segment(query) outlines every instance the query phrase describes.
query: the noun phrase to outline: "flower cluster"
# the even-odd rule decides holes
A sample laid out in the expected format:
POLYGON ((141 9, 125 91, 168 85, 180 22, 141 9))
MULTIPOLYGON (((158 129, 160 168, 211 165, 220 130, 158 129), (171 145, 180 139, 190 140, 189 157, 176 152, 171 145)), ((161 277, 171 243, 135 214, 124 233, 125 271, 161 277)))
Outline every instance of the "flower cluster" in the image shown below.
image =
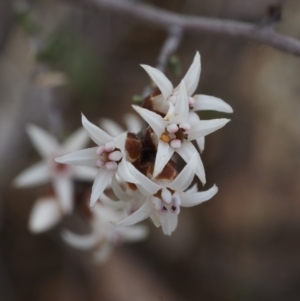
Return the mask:
MULTIPOLYGON (((107 120, 102 120, 102 127, 110 129, 108 133, 90 122, 82 114, 82 124, 90 137, 98 146, 81 150, 56 158, 56 162, 78 166, 98 167, 98 171, 93 184, 90 202, 91 207, 99 205, 96 201, 100 200, 103 206, 107 206, 126 215, 118 221, 111 219, 117 227, 131 226, 149 217, 157 227, 161 226, 164 234, 169 235, 176 229, 181 207, 189 207, 197 205, 212 198, 218 190, 215 185, 208 190, 198 192, 197 185, 190 187, 196 175, 204 185, 206 181, 205 172, 200 153, 204 148, 204 137, 209 134, 223 127, 229 120, 224 118, 208 120, 201 120, 196 112, 202 110, 214 110, 228 113, 232 113, 232 108, 222 100, 215 97, 204 95, 194 95, 200 76, 201 66, 199 53, 196 53, 193 63, 179 85, 174 88, 172 84, 161 71, 150 66, 142 65, 157 87, 155 91, 143 101, 142 106, 133 105, 133 109, 140 115, 145 122, 147 126, 141 127, 138 122, 134 121, 135 127, 127 132, 122 132, 122 128, 107 120), (174 153, 176 153, 186 162, 186 166, 179 172, 174 160, 174 153), (108 188, 113 190, 117 200, 110 199, 106 194, 108 188), (198 145, 200 152, 193 143, 194 141, 198 145)), ((69 233, 65 237, 71 244, 75 245, 76 238, 69 233)))

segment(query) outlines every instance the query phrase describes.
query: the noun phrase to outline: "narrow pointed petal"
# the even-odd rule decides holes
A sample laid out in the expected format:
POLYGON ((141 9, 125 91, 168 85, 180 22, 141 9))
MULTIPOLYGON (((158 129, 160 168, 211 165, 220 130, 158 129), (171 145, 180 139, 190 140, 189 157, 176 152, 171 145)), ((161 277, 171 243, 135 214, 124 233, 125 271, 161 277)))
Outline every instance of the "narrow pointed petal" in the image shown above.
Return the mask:
POLYGON ((169 144, 159 140, 158 147, 156 155, 155 164, 153 174, 153 178, 154 178, 161 173, 161 172, 167 163, 168 163, 174 152, 174 150, 169 144))
POLYGON ((62 157, 55 158, 55 161, 59 163, 65 164, 76 165, 74 166, 80 165, 94 167, 97 165, 98 156, 96 152, 98 148, 99 147, 93 147, 95 148, 90 148, 76 151, 67 155, 61 156, 62 157))
POLYGON ((44 130, 36 126, 31 124, 32 125, 28 125, 26 129, 31 141, 39 153, 43 158, 46 158, 52 155, 59 149, 59 145, 57 141, 54 137, 44 130))
POLYGON ((62 238, 71 246, 78 249, 83 250, 88 250, 94 247, 98 242, 99 238, 96 231, 86 235, 79 235, 65 229, 62 233, 62 238))
POLYGON ((193 144, 189 142, 186 142, 182 144, 181 148, 180 148, 176 150, 179 155, 183 158, 186 163, 190 163, 189 162, 192 156, 196 153, 196 162, 197 160, 196 167, 196 171, 194 171, 204 185, 206 183, 206 179, 204 167, 200 156, 197 151, 193 144))
POLYGON ((117 210, 119 209, 123 209, 127 207, 127 203, 121 200, 117 201, 115 201, 110 198, 104 193, 103 192, 100 196, 100 200, 102 203, 103 204, 109 207, 117 210))
POLYGON ((40 199, 35 203, 30 215, 29 222, 29 230, 33 233, 40 233, 46 231, 50 229, 59 222, 62 216, 57 200, 51 197, 49 198, 44 198, 40 199))
POLYGON ((135 114, 131 113, 127 113, 129 114, 125 114, 124 119, 123 117, 128 132, 134 133, 136 134, 140 132, 142 127, 142 122, 140 118, 135 114))
POLYGON ((106 169, 102 168, 100 168, 97 176, 92 187, 92 192, 91 197, 90 206, 93 207, 103 192, 110 183, 113 176, 115 172, 114 171, 110 171, 106 169))
POLYGON ((56 196, 62 209, 65 214, 69 214, 72 212, 74 204, 74 197, 73 192, 74 194, 73 188, 74 190, 73 184, 70 178, 66 176, 62 176, 58 177, 53 178, 53 185, 56 196))
POLYGON ((191 158, 189 162, 188 163, 178 175, 175 179, 167 186, 174 190, 184 191, 185 190, 189 187, 191 183, 194 178, 197 162, 197 158, 198 154, 196 152, 191 158))
POLYGON ((133 226, 125 228, 119 228, 120 234, 124 241, 130 242, 134 242, 142 240, 147 236, 149 232, 147 227, 146 227, 142 225, 135 225, 137 226, 133 226))
POLYGON ((132 199, 132 197, 124 191, 120 185, 117 181, 116 177, 113 177, 111 185, 114 193, 119 200, 124 201, 131 201, 132 199))
POLYGON ((198 192, 198 185, 196 182, 192 187, 185 191, 185 193, 194 193, 198 192))
MULTIPOLYGON (((198 85, 200 77, 201 69, 201 60, 199 52, 197 52, 194 58, 193 62, 190 67, 183 79, 186 85, 188 96, 191 96, 195 91, 198 85)), ((177 86, 176 91, 178 88, 177 86)))
POLYGON ((173 90, 173 86, 172 84, 166 76, 159 70, 155 68, 151 67, 147 65, 141 65, 151 78, 159 89, 163 95, 165 101, 169 96, 170 96, 173 90))
POLYGON ((101 128, 104 129, 107 133, 113 137, 120 135, 124 131, 120 125, 114 121, 110 119, 106 118, 101 118, 99 123, 101 128))
POLYGON ((82 122, 83 126, 86 130, 91 139, 97 144, 99 145, 103 145, 108 142, 112 141, 113 137, 112 137, 101 129, 95 125, 89 122, 86 117, 82 114, 82 122))
POLYGON ((133 225, 142 221, 149 217, 153 209, 152 203, 148 200, 139 208, 139 209, 132 214, 128 216, 115 224, 118 226, 122 226, 120 227, 133 225))
POLYGON ((128 133, 127 132, 123 132, 123 133, 114 138, 114 139, 116 143, 116 148, 119 148, 121 151, 123 155, 125 151, 125 145, 128 133))
POLYGON ((193 124, 192 128, 190 130, 188 135, 188 139, 191 141, 201 137, 203 137, 221 128, 227 124, 227 123, 231 120, 223 118, 219 118, 221 119, 203 120, 199 120, 197 123, 193 124))
POLYGON ((187 93, 184 81, 182 81, 179 87, 179 90, 174 109, 173 115, 170 119, 171 122, 175 123, 179 123, 186 122, 187 119, 189 114, 189 106, 187 93))
POLYGON ((214 186, 207 190, 202 192, 192 193, 181 193, 181 206, 186 207, 190 207, 198 205, 212 198, 218 191, 218 189, 216 185, 214 185, 214 186))
POLYGON ((147 122, 159 138, 165 129, 165 123, 162 117, 159 115, 153 112, 135 105, 132 105, 133 109, 139 114, 140 114, 143 119, 147 122))
POLYGON ((72 170, 73 174, 75 179, 82 181, 93 182, 96 176, 97 176, 98 170, 99 169, 87 166, 74 166, 72 170))
POLYGON ((196 141, 201 153, 202 153, 205 147, 205 137, 199 137, 201 138, 197 138, 196 141))
POLYGON ((62 148, 65 152, 69 152, 78 150, 84 148, 88 143, 90 138, 84 128, 81 128, 76 131, 63 143, 62 148))
POLYGON ((169 211, 168 211, 166 215, 159 215, 159 217, 162 229, 164 234, 167 235, 171 235, 174 230, 176 229, 178 222, 178 215, 174 214, 169 211))
POLYGON ((128 163, 128 166, 131 173, 137 180, 138 181, 137 183, 143 186, 144 189, 151 195, 155 194, 160 188, 161 190, 161 186, 155 183, 154 182, 139 171, 130 163, 128 163))
POLYGON ((132 183, 136 184, 140 180, 134 177, 129 169, 129 161, 128 163, 124 157, 120 163, 119 162, 117 173, 118 175, 123 181, 132 183))
POLYGON ((228 113, 233 113, 233 110, 231 106, 221 99, 216 97, 205 95, 194 95, 193 97, 195 101, 193 108, 193 111, 195 111, 210 110, 228 113))
POLYGON ((14 179, 13 184, 15 186, 20 188, 23 187, 28 187, 42 184, 47 183, 50 179, 50 172, 49 167, 44 161, 37 163, 23 171, 14 179))

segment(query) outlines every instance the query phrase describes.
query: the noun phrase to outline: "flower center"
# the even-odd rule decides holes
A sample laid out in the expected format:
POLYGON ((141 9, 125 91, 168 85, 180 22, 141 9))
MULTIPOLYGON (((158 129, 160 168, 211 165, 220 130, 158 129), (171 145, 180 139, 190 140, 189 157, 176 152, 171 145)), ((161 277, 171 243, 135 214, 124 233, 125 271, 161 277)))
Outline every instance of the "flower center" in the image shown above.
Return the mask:
POLYGON ((116 170, 119 162, 120 162, 123 156, 121 152, 116 146, 114 141, 110 141, 112 142, 108 142, 103 146, 99 146, 96 151, 99 158, 97 161, 97 166, 100 167, 104 167, 108 169, 109 170, 116 170))
POLYGON ((169 211, 170 212, 177 215, 180 213, 180 203, 181 203, 179 195, 176 192, 172 194, 172 193, 169 189, 165 188, 164 188, 160 190, 154 195, 154 197, 152 201, 154 207, 158 213, 162 215, 166 215, 169 211))
POLYGON ((165 132, 163 132, 160 138, 163 141, 170 144, 171 147, 176 148, 180 148, 183 141, 188 139, 188 132, 191 127, 191 125, 187 123, 175 124, 171 124, 166 127, 165 132))

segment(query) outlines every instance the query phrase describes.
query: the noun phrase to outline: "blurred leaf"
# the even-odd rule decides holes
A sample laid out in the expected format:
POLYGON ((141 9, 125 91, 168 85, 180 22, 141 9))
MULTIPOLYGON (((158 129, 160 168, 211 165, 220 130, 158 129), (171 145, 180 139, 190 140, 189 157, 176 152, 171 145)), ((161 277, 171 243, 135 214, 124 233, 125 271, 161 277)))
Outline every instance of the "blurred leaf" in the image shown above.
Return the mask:
POLYGON ((41 27, 35 22, 30 14, 30 11, 16 11, 15 13, 15 17, 18 24, 28 33, 34 35, 40 33, 41 29, 41 27))
POLYGON ((172 72, 173 73, 177 76, 180 76, 182 72, 180 61, 179 57, 175 55, 173 55, 169 58, 168 62, 168 66, 169 68, 172 72))
POLYGON ((143 100, 142 96, 137 94, 136 94, 134 95, 133 95, 132 99, 134 103, 139 104, 141 104, 143 100))

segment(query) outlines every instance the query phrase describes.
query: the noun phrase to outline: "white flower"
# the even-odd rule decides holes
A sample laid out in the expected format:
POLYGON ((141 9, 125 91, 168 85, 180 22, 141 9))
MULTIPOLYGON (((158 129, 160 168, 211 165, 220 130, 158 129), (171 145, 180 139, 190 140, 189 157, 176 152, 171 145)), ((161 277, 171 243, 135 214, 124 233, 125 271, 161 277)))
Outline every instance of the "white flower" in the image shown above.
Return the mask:
MULTIPOLYGON (((187 190, 193 179, 197 161, 197 157, 195 153, 189 162, 172 182, 158 181, 153 181, 148 178, 137 170, 132 164, 128 163, 131 172, 138 181, 136 181, 137 185, 141 192, 145 197, 145 202, 139 209, 132 214, 117 223, 118 226, 127 226, 135 224, 151 216, 151 218, 156 226, 161 226, 164 234, 169 235, 176 229, 178 221, 178 215, 180 212, 180 207, 189 207, 197 205, 212 198, 217 193, 218 189, 215 185, 207 191, 200 192, 196 192, 196 187, 187 190)), ((123 194, 127 194, 124 190, 123 194)), ((127 198, 131 196, 128 195, 127 198)))
MULTIPOLYGON (((176 152, 188 163, 192 155, 197 152, 196 149, 191 142, 192 141, 205 136, 223 127, 230 120, 224 118, 220 119, 206 120, 205 121, 199 120, 191 122, 189 120, 189 108, 187 95, 184 82, 181 82, 174 107, 171 103, 167 114, 164 118, 152 111, 136 106, 133 107, 151 127, 156 135, 156 139, 158 144, 153 176, 154 178, 159 174, 170 159, 172 155, 176 152)), ((200 180, 204 183, 206 182, 204 168, 199 154, 196 155, 196 173, 200 180)))
POLYGON ((115 246, 125 242, 133 242, 141 240, 147 236, 148 232, 147 228, 141 225, 124 228, 117 227, 113 223, 124 217, 124 212, 114 210, 99 203, 97 203, 93 209, 92 231, 90 234, 80 235, 67 231, 63 231, 63 238, 67 243, 76 248, 83 250, 95 249, 93 253, 94 259, 98 262, 103 262, 115 246))
POLYGON ((126 180, 130 181, 132 177, 130 173, 128 172, 126 162, 125 144, 127 136, 127 132, 125 132, 115 138, 111 136, 98 127, 91 123, 82 114, 82 124, 90 137, 98 146, 96 147, 80 150, 64 156, 55 159, 57 162, 66 164, 99 167, 92 189, 90 206, 94 206, 99 197, 110 183, 113 176, 117 173, 126 180))
MULTIPOLYGON (((34 220, 38 213, 36 212, 46 212, 51 205, 50 213, 55 211, 55 206, 65 214, 67 214, 71 212, 73 208, 73 179, 92 181, 95 176, 95 169, 91 168, 62 166, 62 165, 56 163, 54 159, 58 155, 67 153, 80 148, 87 144, 89 139, 83 128, 79 129, 67 139, 61 146, 54 137, 42 129, 33 125, 29 125, 27 128, 27 132, 33 144, 43 159, 41 162, 35 164, 24 171, 16 177, 13 183, 18 187, 28 187, 46 183, 51 181, 53 186, 56 197, 54 199, 53 203, 58 202, 56 205, 45 201, 38 201, 33 210, 32 217, 34 220)), ((57 215, 53 213, 53 222, 57 219, 57 215)), ((32 225, 36 225, 36 221, 31 221, 32 225)), ((34 226, 30 227, 32 229, 37 227, 34 226)))

